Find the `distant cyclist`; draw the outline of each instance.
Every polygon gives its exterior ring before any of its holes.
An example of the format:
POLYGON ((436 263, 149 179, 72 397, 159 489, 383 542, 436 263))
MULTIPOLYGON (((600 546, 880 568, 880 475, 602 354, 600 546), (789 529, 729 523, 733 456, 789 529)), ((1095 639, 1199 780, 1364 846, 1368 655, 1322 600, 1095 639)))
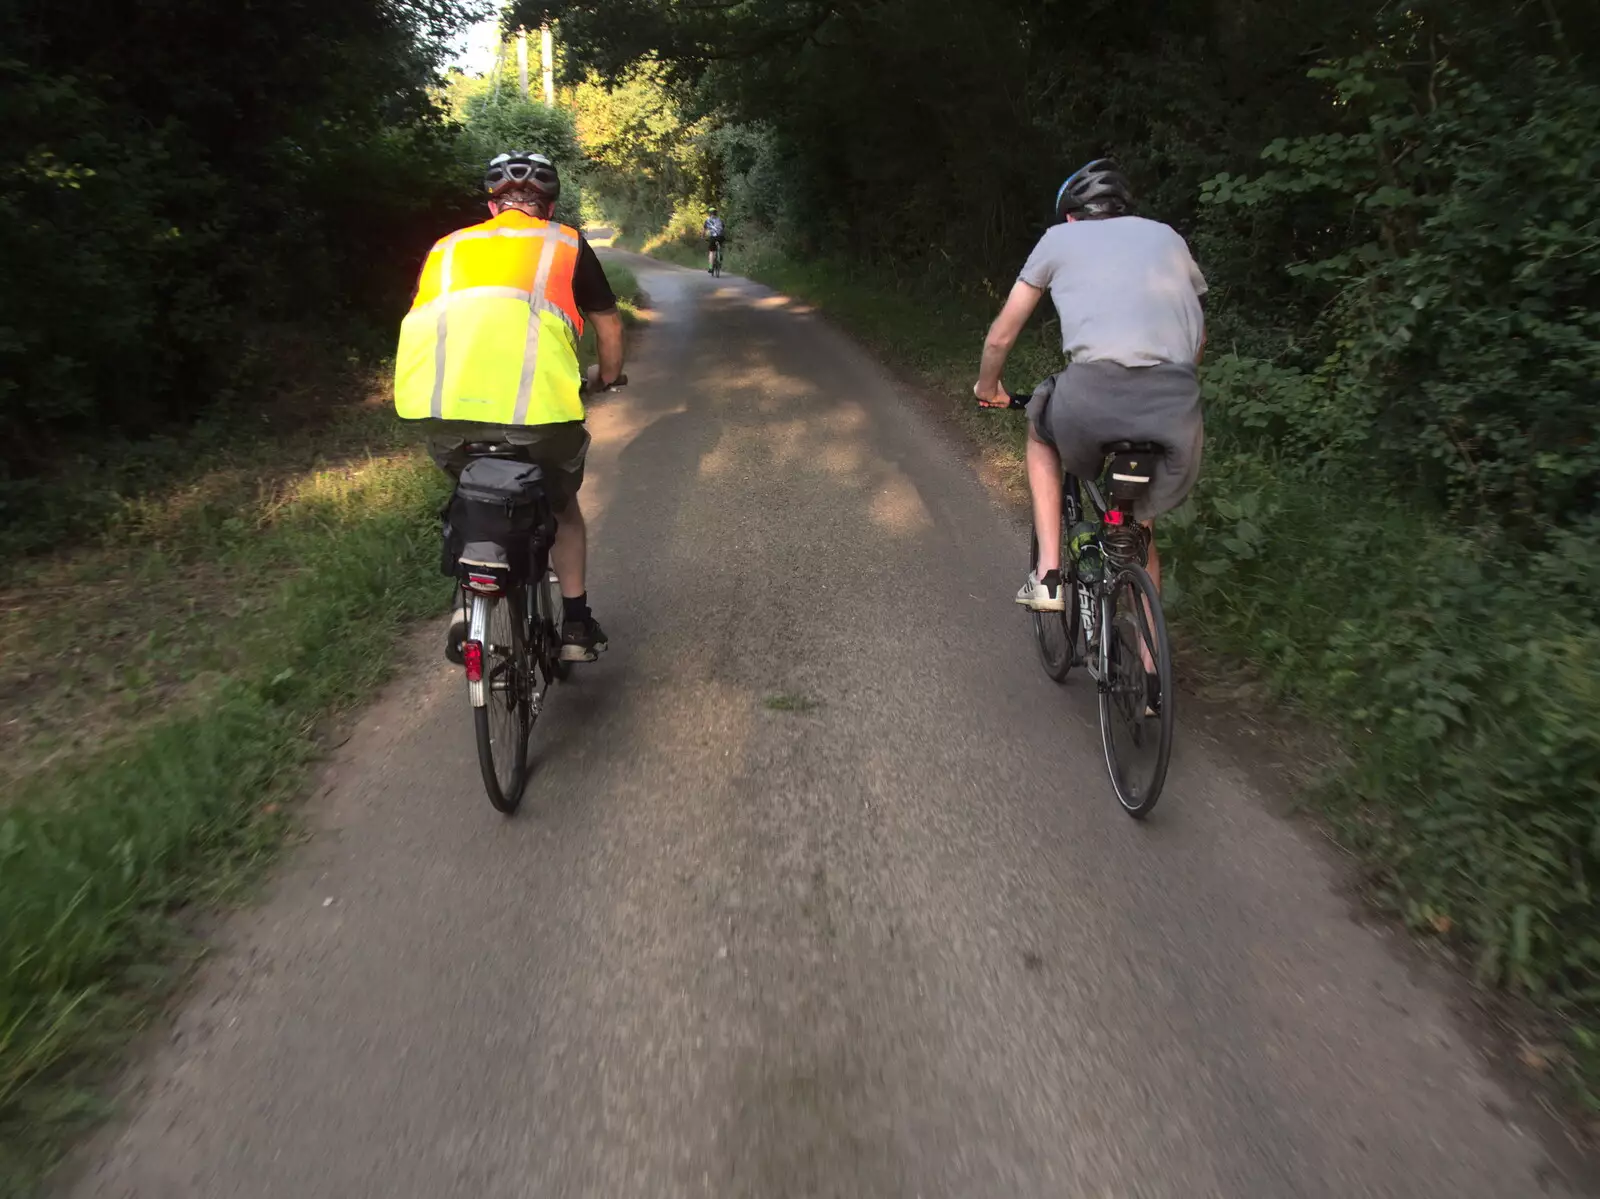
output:
MULTIPOLYGON (((1167 225, 1135 216, 1129 183, 1114 162, 1100 158, 1070 175, 1056 196, 1057 223, 1038 242, 986 338, 974 394, 985 407, 1004 407, 1010 402, 1000 379, 1009 353, 1044 292, 1049 289, 1059 317, 1069 367, 1038 385, 1028 405, 1027 467, 1039 548, 1037 567, 1016 595, 1016 602, 1036 611, 1062 611, 1066 605, 1061 568, 1062 471, 1093 478, 1101 466, 1104 443, 1125 440, 1157 443, 1166 449, 1148 492, 1133 514, 1147 525, 1182 502, 1199 476, 1203 438, 1198 369, 1206 337, 1200 298, 1208 287, 1183 238, 1167 225)), ((1152 538, 1147 569, 1159 589, 1159 559, 1152 538)))
MULTIPOLYGON (((471 442, 500 442, 520 446, 527 460, 544 467, 546 489, 558 522, 550 557, 564 596, 562 660, 594 661, 607 639, 588 607, 585 586, 587 531, 578 500, 590 438, 585 428, 577 345, 587 318, 596 330, 598 365, 590 369, 590 382, 604 388, 620 379, 623 362, 623 329, 614 294, 596 255, 577 230, 552 219, 561 184, 552 161, 540 154, 513 152, 497 155, 483 178, 491 220, 450 233, 434 245, 423 268, 411 310, 402 324, 395 374, 395 401, 400 417, 425 421, 430 453, 440 468, 459 478, 471 442)), ((447 657, 459 663, 466 611, 457 607, 447 644, 447 657)))
POLYGON ((715 271, 717 255, 725 237, 725 225, 715 208, 710 208, 703 226, 703 234, 708 246, 708 274, 715 271))

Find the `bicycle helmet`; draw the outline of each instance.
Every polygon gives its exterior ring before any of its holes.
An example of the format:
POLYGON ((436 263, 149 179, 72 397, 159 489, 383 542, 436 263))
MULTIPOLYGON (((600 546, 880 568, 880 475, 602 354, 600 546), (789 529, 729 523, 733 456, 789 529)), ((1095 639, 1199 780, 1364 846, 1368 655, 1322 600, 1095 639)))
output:
POLYGON ((1090 162, 1073 173, 1062 185, 1056 197, 1057 220, 1065 220, 1070 215, 1086 214, 1100 216, 1122 215, 1132 208, 1131 188, 1127 179, 1113 160, 1102 158, 1090 162))
POLYGON ((488 165, 484 179, 485 189, 491 199, 495 199, 512 190, 532 190, 543 204, 552 205, 558 200, 561 188, 559 177, 554 165, 545 155, 521 151, 512 151, 497 155, 488 165))

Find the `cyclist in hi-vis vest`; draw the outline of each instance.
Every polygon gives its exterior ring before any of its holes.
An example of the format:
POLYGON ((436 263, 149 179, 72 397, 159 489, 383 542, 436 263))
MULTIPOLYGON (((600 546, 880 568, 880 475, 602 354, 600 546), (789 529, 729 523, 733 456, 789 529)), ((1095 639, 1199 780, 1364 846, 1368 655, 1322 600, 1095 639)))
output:
MULTIPOLYGON (((623 362, 622 324, 614 294, 595 253, 576 229, 551 219, 561 184, 551 160, 539 154, 512 151, 493 158, 484 177, 491 220, 449 234, 434 245, 421 272, 412 307, 402 324, 395 373, 395 400, 399 416, 425 423, 430 454, 442 470, 459 477, 469 443, 492 441, 524 446, 526 458, 544 468, 547 492, 559 525, 550 558, 564 598, 563 659, 592 662, 606 646, 606 637, 588 608, 585 586, 586 527, 578 499, 588 445, 577 346, 587 318, 596 328, 599 361, 589 372, 589 384, 604 389, 620 379, 623 362)), ((457 610, 446 653, 457 661, 466 617, 457 610)))

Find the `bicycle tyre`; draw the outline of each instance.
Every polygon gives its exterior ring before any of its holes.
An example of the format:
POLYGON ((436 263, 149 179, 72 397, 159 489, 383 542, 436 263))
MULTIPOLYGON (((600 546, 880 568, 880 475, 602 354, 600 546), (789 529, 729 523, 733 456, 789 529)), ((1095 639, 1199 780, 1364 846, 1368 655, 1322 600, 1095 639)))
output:
POLYGON ((480 770, 486 791, 493 808, 508 816, 518 810, 526 783, 531 691, 530 663, 522 613, 523 595, 516 593, 498 598, 476 596, 473 603, 490 605, 484 624, 483 675, 485 703, 473 709, 480 770))
MULTIPOLYGON (((1065 590, 1066 608, 1061 613, 1029 611, 1042 666, 1047 676, 1057 683, 1065 682, 1077 657, 1078 644, 1081 636, 1081 616, 1078 598, 1079 582, 1074 574, 1070 574, 1065 590)), ((1030 537, 1030 571, 1036 571, 1039 559, 1039 544, 1036 530, 1030 537)))
POLYGON ((567 681, 571 675, 572 663, 562 660, 561 653, 563 612, 562 598, 558 581, 547 571, 537 593, 538 598, 537 615, 543 638, 539 654, 545 669, 547 681, 567 681))
POLYGON ((1175 705, 1171 650, 1159 594, 1144 567, 1133 565, 1121 568, 1101 595, 1101 653, 1104 666, 1099 684, 1099 711, 1102 740, 1108 771, 1120 805, 1135 820, 1147 817, 1160 798, 1169 764, 1175 725, 1175 705), (1146 676, 1139 648, 1141 640, 1149 647, 1158 680, 1159 711, 1152 717, 1146 716, 1146 676), (1134 776, 1134 750, 1147 760, 1146 769, 1134 776))

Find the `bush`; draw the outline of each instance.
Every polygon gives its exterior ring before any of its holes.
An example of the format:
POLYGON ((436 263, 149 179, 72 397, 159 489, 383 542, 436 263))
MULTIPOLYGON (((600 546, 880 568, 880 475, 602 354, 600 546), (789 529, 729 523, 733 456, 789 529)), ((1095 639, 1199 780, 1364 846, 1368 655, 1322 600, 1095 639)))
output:
POLYGON ((1269 208, 1301 229, 1349 228, 1347 238, 1308 234, 1308 256, 1289 271, 1329 299, 1320 340, 1326 354, 1315 369, 1315 397, 1297 414, 1280 408, 1281 427, 1301 440, 1327 437, 1326 449, 1371 454, 1393 477, 1413 481, 1469 518, 1513 524, 1535 541, 1546 527, 1600 511, 1600 277, 1591 266, 1600 249, 1600 154, 1592 133, 1600 122, 1600 90, 1548 58, 1532 65, 1525 90, 1507 90, 1441 65, 1429 81, 1433 106, 1419 112, 1397 66, 1375 52, 1314 72, 1336 90, 1350 119, 1348 130, 1276 141, 1263 154, 1274 168, 1252 180, 1220 175, 1205 185, 1205 198, 1227 218, 1269 208))
POLYGON ((1309 470, 1291 459, 1225 451, 1211 456, 1195 501, 1166 522, 1175 613, 1208 647, 1255 661, 1280 692, 1292 695, 1341 733, 1353 765, 1324 789, 1343 840, 1369 856, 1389 900, 1416 926, 1457 936, 1473 947, 1482 976, 1535 993, 1582 1001, 1600 1000, 1600 904, 1591 886, 1600 873, 1600 634, 1593 621, 1595 557, 1592 540, 1582 566, 1560 552, 1530 560, 1504 533, 1460 531, 1354 474, 1309 470))
POLYGON ((185 1, 143 9, 137 22, 92 18, 63 5, 12 4, 0 12, 0 95, 8 118, 0 127, 0 246, 12 285, 0 291, 0 498, 9 510, 26 499, 28 483, 69 444, 178 427, 253 384, 243 351, 258 327, 294 321, 357 340, 369 324, 392 325, 431 239, 449 228, 469 190, 427 91, 437 48, 456 14, 455 7, 360 2, 331 6, 249 6, 234 10, 185 1))

